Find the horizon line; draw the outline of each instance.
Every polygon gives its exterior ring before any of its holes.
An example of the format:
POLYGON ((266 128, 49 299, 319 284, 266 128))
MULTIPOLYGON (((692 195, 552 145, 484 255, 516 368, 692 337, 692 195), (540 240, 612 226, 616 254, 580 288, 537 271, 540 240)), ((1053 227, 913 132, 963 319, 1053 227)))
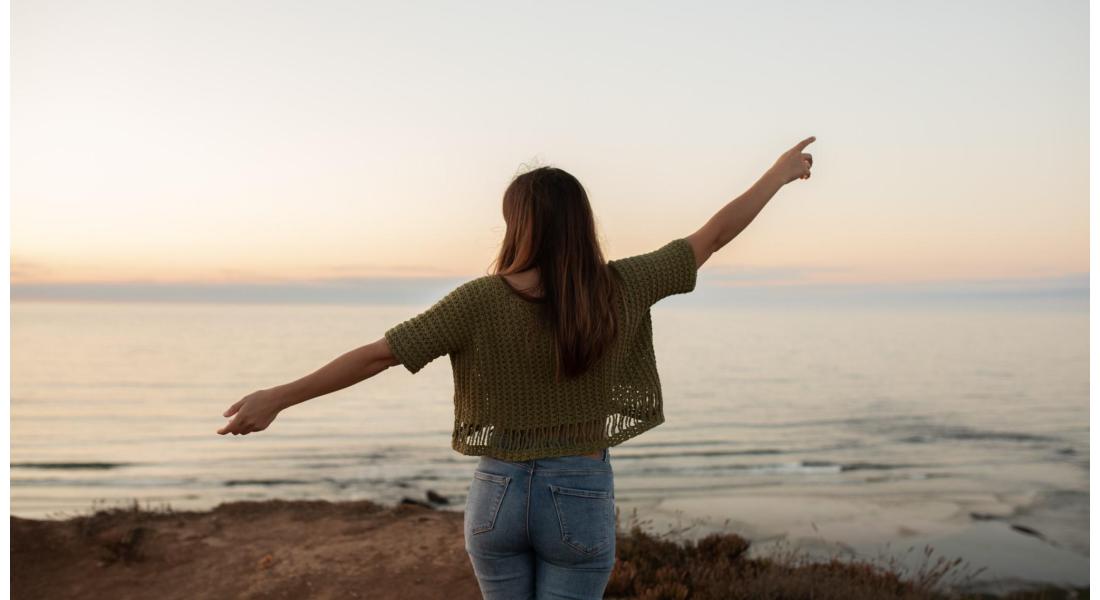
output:
MULTIPOLYGON (((847 286, 883 286, 1038 283, 1079 279, 1088 283, 1091 271, 1067 271, 1060 274, 1005 277, 972 277, 883 280, 824 280, 807 278, 807 274, 835 269, 784 267, 745 268, 730 270, 718 267, 697 273, 697 281, 730 282, 735 285, 768 287, 796 285, 847 286)), ((141 277, 104 280, 83 279, 35 280, 9 280, 10 287, 49 286, 116 286, 120 287, 141 285, 156 286, 252 286, 279 285, 312 285, 316 284, 417 282, 426 283, 464 282, 494 274, 492 273, 479 274, 423 275, 374 275, 295 277, 268 277, 232 279, 200 279, 192 278, 161 280, 141 277)))
MULTIPOLYGON (((10 283, 10 301, 204 302, 259 303, 337 303, 411 305, 430 304, 470 277, 345 277, 246 282, 143 281, 10 283)), ((670 296, 678 303, 705 304, 716 302, 869 302, 925 301, 929 302, 1007 299, 1087 299, 1090 291, 1088 271, 1057 276, 879 282, 839 282, 817 281, 800 277, 761 279, 757 276, 742 277, 717 274, 698 274, 695 292, 670 296)))

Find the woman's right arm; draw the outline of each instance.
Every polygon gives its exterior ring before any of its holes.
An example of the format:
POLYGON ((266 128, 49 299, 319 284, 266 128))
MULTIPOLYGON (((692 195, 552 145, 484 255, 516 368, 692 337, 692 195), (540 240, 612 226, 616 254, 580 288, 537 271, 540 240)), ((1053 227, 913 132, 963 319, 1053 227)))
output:
POLYGON ((781 155, 772 167, 753 184, 749 189, 723 207, 698 230, 685 238, 691 243, 695 254, 697 267, 701 266, 712 254, 726 245, 740 233, 756 216, 781 187, 796 179, 809 179, 812 156, 808 153, 801 152, 817 138, 812 136, 803 140, 781 155))

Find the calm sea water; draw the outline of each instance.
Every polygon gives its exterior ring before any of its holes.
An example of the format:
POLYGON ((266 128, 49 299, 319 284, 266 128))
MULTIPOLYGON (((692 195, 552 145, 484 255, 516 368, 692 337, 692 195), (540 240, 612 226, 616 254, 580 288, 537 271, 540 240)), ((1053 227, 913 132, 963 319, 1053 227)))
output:
MULTIPOLYGON (((1047 542, 1080 556, 1088 556, 1089 396, 1089 313, 1085 310, 885 309, 719 309, 660 305, 653 307, 656 353, 664 387, 666 423, 611 450, 619 506, 657 507, 679 498, 688 512, 719 514, 736 499, 762 495, 854 501, 872 495, 954 503, 944 519, 976 519, 959 510, 993 504, 1038 518, 1047 542)), ((460 510, 476 459, 450 450, 452 384, 448 358, 439 358, 414 377, 398 366, 348 389, 295 406, 281 414, 267 431, 245 436, 218 436, 224 409, 247 393, 303 376, 345 351, 377 339, 386 328, 418 312, 408 306, 372 306, 17 302, 12 304, 11 511, 25 517, 59 517, 136 499, 144 505, 168 504, 175 509, 202 509, 233 499, 298 498, 398 500, 436 490, 460 510)), ((751 524, 750 507, 733 516, 751 524)))

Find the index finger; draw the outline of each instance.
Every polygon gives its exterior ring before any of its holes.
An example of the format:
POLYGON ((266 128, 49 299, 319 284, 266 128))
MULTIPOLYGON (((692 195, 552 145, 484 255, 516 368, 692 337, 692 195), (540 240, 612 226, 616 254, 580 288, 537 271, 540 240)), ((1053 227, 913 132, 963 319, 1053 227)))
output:
POLYGON ((216 432, 219 434, 224 435, 237 429, 241 422, 241 418, 239 412, 232 420, 216 432))
POLYGON ((816 136, 811 136, 798 143, 795 147, 798 151, 802 150, 811 143, 816 140, 816 136))

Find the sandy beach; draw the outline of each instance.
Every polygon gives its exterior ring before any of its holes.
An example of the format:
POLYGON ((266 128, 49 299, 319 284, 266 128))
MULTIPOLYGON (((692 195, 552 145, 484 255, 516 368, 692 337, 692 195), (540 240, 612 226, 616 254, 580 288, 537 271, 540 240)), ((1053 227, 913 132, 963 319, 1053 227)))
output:
POLYGON ((921 550, 930 545, 933 557, 948 559, 963 558, 970 571, 981 570, 976 579, 989 582, 985 589, 1006 591, 1026 583, 1042 582, 1086 587, 1089 583, 1089 533, 1079 525, 1088 520, 1088 497, 1063 498, 1030 494, 978 493, 966 485, 951 493, 922 493, 916 482, 895 482, 888 493, 850 490, 841 495, 810 486, 788 485, 783 495, 771 490, 739 490, 723 495, 673 497, 652 502, 623 504, 623 508, 644 515, 655 531, 683 528, 686 536, 697 537, 715 532, 735 532, 753 541, 753 556, 764 555, 778 543, 793 543, 810 555, 823 560, 831 556, 877 560, 892 557, 914 572, 924 559, 921 550))

